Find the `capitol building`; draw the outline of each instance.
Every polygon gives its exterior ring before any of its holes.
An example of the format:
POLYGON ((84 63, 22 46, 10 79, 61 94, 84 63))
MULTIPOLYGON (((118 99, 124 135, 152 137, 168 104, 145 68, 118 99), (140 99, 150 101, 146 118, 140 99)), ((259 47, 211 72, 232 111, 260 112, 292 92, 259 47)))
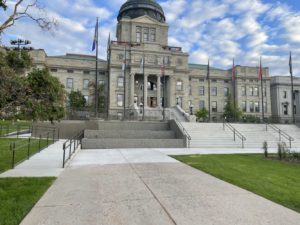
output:
MULTIPOLYGON (((108 115, 115 115, 121 118, 129 112, 139 116, 142 112, 145 117, 149 115, 161 115, 163 110, 168 110, 176 107, 188 114, 193 114, 200 109, 207 108, 212 120, 219 120, 223 117, 224 108, 228 95, 234 96, 236 104, 245 114, 261 117, 263 108, 265 117, 275 116, 292 117, 292 110, 298 113, 297 106, 299 99, 300 81, 295 78, 295 106, 291 104, 290 88, 287 81, 282 83, 282 79, 276 79, 270 76, 268 68, 263 68, 263 88, 259 76, 259 68, 236 65, 234 69, 235 79, 232 79, 232 69, 209 68, 209 76, 207 65, 189 63, 189 53, 182 50, 181 46, 170 46, 168 42, 168 33, 169 27, 162 7, 154 0, 128 0, 121 6, 117 19, 117 26, 116 38, 109 41, 107 61, 98 59, 99 72, 97 80, 105 87, 102 93, 105 102, 103 106, 108 115), (278 97, 272 99, 271 94, 278 97)), ((53 76, 58 77, 68 92, 75 90, 80 90, 90 105, 94 103, 94 95, 89 84, 95 82, 95 57, 91 56, 75 54, 68 54, 61 56, 49 56, 42 50, 35 50, 31 53, 36 67, 48 66, 53 76)))

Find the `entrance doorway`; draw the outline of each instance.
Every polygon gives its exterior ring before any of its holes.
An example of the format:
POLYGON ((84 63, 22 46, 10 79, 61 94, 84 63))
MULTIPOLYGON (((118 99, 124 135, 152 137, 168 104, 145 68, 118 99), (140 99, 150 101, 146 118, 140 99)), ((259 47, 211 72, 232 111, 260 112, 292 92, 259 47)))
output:
POLYGON ((157 106, 157 98, 155 97, 151 97, 149 98, 150 102, 149 100, 149 106, 152 108, 156 108, 157 106))

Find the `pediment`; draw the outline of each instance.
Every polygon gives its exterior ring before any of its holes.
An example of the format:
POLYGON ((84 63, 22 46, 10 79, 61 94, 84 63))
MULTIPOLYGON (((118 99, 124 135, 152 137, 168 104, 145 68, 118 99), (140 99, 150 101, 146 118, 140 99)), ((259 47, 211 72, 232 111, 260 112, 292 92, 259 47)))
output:
POLYGON ((143 23, 151 24, 155 25, 153 24, 158 24, 162 25, 163 24, 150 17, 146 15, 143 16, 137 18, 133 19, 132 18, 132 22, 143 23))

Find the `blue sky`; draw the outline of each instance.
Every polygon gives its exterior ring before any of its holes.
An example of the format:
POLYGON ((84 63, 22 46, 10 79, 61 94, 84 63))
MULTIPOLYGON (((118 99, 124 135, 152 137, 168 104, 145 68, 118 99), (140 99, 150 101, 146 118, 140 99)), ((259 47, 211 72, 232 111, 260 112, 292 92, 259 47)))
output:
MULTIPOLYGON (((223 68, 230 68, 234 57, 236 64, 254 66, 258 66, 260 55, 263 60, 263 65, 269 67, 271 75, 288 75, 288 59, 289 51, 293 51, 295 74, 300 76, 300 2, 296 0, 275 1, 269 0, 158 0, 165 12, 170 27, 169 34, 169 45, 176 46, 182 46, 184 50, 190 54, 190 63, 197 63, 206 64, 209 57, 213 66, 223 68)), ((32 41, 33 47, 45 49, 48 55, 61 55, 67 53, 75 53, 92 54, 91 49, 96 16, 100 17, 100 52, 101 58, 106 58, 106 47, 109 31, 115 40, 116 19, 119 9, 126 0, 53 0, 49 1, 39 0, 47 9, 49 17, 57 18, 59 24, 57 29, 49 33, 41 30, 30 21, 26 20, 19 21, 16 25, 5 32, 2 37, 2 43, 7 44, 10 39, 19 37, 28 39, 32 41)), ((0 23, 6 17, 1 11, 0 16, 0 23)), ((15 1, 9 1, 12 5, 15 1)), ((25 3, 31 1, 25 0, 25 3)))

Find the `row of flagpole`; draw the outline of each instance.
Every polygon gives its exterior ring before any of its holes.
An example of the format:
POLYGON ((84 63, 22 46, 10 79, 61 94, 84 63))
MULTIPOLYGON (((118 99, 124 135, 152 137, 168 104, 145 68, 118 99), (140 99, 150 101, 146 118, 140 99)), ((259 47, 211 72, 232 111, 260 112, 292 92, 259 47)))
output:
MULTIPOLYGON (((296 123, 295 119, 294 100, 294 90, 293 75, 292 56, 292 52, 290 52, 289 62, 289 66, 291 81, 291 105, 292 111, 293 123, 296 123)), ((265 116, 265 115, 264 94, 267 93, 267 89, 266 85, 264 90, 263 83, 263 72, 262 61, 262 57, 260 57, 259 75, 259 79, 261 82, 261 86, 262 106, 262 119, 264 122, 265 116)), ((209 121, 211 121, 211 102, 210 77, 210 60, 208 60, 207 69, 208 92, 208 107, 209 121)), ((236 79, 235 64, 235 60, 233 59, 232 69, 232 73, 233 93, 233 100, 234 108, 235 112, 237 109, 236 104, 236 79)), ((236 118, 233 119, 236 120, 236 118)))
MULTIPOLYGON (((99 24, 98 18, 97 16, 96 23, 92 51, 96 50, 96 66, 95 71, 96 69, 95 82, 96 80, 95 89, 95 113, 96 119, 98 116, 98 54, 99 46, 98 48, 99 36, 98 28, 99 24)), ((290 52, 289 61, 289 68, 291 80, 291 107, 292 109, 293 123, 295 123, 294 96, 294 90, 293 73, 292 56, 292 52, 290 52)), ((262 59, 260 56, 259 80, 260 78, 261 84, 262 108, 262 118, 264 121, 265 117, 264 97, 263 78, 263 74, 262 59)), ((210 61, 208 60, 207 70, 208 90, 208 98, 209 104, 208 102, 209 122, 211 119, 211 104, 210 75, 210 61)), ((234 110, 236 111, 236 81, 235 62, 233 58, 232 71, 233 92, 234 104, 234 110)), ((126 95, 125 97, 126 83, 126 45, 124 51, 124 58, 122 68, 124 75, 124 98, 123 102, 124 108, 124 115, 125 117, 126 104, 125 106, 126 95)), ((144 53, 141 61, 142 73, 144 77, 145 64, 144 53)), ((165 84, 165 76, 164 72, 165 68, 165 63, 163 59, 163 64, 161 68, 161 74, 164 78, 164 86, 165 84)), ((144 118, 145 106, 146 102, 144 102, 143 107, 143 120, 144 118)), ((163 107, 164 112, 165 106, 165 99, 164 100, 163 107)), ((165 117, 165 111, 162 116, 165 117)), ((165 98, 165 93, 163 93, 164 97, 165 98)), ((143 102, 144 100, 144 94, 143 95, 143 102)), ((157 101, 160 102, 160 99, 157 101)), ((143 87, 146 88, 148 87, 143 87)), ((156 87, 159 88, 161 87, 156 87)), ((144 89, 143 92, 144 93, 144 89)))

